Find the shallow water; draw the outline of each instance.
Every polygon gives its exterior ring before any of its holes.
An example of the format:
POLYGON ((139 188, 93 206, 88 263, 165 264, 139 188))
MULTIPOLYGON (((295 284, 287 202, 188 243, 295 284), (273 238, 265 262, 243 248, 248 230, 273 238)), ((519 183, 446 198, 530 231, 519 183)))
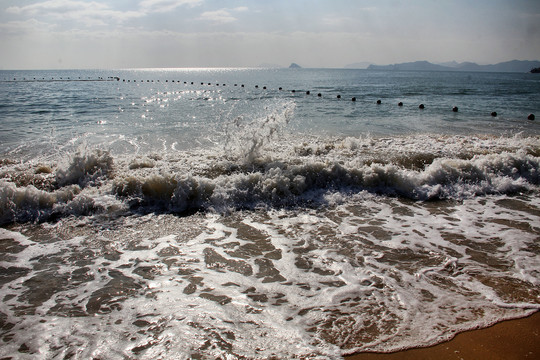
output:
POLYGON ((504 319, 524 316, 540 308, 540 272, 539 127, 521 114, 535 111, 538 81, 526 74, 455 74, 411 73, 309 70, 297 72, 278 70, 153 71, 39 73, 62 80, 33 81, 11 80, 11 73, 0 87, 23 98, 5 97, 1 132, 2 156, 0 171, 0 323, 0 355, 21 358, 182 358, 335 358, 358 351, 386 351, 438 343, 463 330, 485 326, 504 319), (499 119, 490 118, 488 110, 501 99, 509 99, 499 119), (335 100, 335 94, 358 97, 356 102, 335 100), (445 110, 452 103, 461 107, 456 115, 445 110), (426 102, 426 112, 417 110, 418 101, 426 102), (394 104, 399 99, 408 104, 401 109, 394 104), (28 94, 44 93, 45 100, 28 94))

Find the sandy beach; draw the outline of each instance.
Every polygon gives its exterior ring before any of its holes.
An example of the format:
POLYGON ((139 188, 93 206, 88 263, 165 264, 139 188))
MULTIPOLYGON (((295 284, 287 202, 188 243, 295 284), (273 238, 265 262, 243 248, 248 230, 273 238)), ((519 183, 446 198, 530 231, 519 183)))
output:
POLYGON ((505 321, 484 329, 474 330, 458 334, 450 341, 426 348, 411 349, 390 354, 368 353, 363 353, 345 357, 349 360, 405 360, 410 359, 420 360, 425 359, 450 360, 489 359, 493 360, 502 359, 507 360, 516 359, 540 359, 540 311, 526 318, 505 321))

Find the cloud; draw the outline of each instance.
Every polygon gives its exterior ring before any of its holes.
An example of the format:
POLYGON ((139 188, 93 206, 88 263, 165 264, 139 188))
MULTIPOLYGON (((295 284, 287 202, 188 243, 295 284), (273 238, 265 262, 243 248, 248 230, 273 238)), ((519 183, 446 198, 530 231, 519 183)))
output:
POLYGON ((225 8, 213 11, 209 11, 203 12, 199 18, 199 20, 211 22, 215 24, 225 24, 234 22, 238 20, 232 13, 235 12, 245 12, 249 10, 246 6, 236 7, 237 8, 229 9, 225 8))
POLYGON ((18 6, 13 6, 6 9, 6 12, 15 14, 40 15, 67 15, 78 12, 91 10, 98 11, 106 10, 109 8, 107 5, 95 2, 88 2, 68 0, 49 0, 39 3, 37 3, 20 7, 18 6))
POLYGON ((144 0, 139 3, 141 11, 148 12, 166 12, 171 11, 179 7, 184 5, 193 7, 202 4, 203 0, 144 0))
POLYGON ((141 1, 136 9, 123 11, 114 9, 106 3, 94 1, 68 0, 48 0, 33 4, 22 6, 13 6, 6 9, 7 13, 25 16, 30 16, 38 18, 49 18, 58 21, 74 21, 82 23, 88 26, 97 25, 105 25, 111 21, 118 22, 123 22, 132 19, 141 18, 152 13, 161 13, 171 11, 181 6, 196 6, 202 3, 204 0, 145 0, 141 1))
POLYGON ((15 35, 24 35, 33 33, 37 33, 45 31, 50 31, 54 29, 57 25, 46 23, 40 22, 34 19, 30 19, 23 21, 12 21, 5 23, 0 23, 0 33, 5 33, 15 35))
POLYGON ((222 24, 234 22, 237 20, 228 10, 222 9, 220 10, 203 12, 199 18, 201 20, 212 22, 218 24, 222 24))
POLYGON ((42 2, 20 7, 16 6, 10 7, 6 9, 7 13, 30 16, 48 18, 58 21, 75 21, 83 23, 87 25, 106 25, 106 20, 123 21, 133 18, 138 18, 145 15, 137 11, 120 11, 111 9, 108 5, 94 1, 88 2, 73 0, 49 0, 42 2))

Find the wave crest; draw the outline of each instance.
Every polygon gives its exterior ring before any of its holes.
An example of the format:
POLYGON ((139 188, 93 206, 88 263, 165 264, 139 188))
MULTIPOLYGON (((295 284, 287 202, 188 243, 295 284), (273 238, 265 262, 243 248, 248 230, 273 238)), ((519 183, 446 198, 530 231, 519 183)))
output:
MULTIPOLYGON (((538 190, 540 183, 540 157, 528 150, 500 151, 496 148, 481 154, 463 150, 455 145, 456 150, 444 153, 423 149, 419 152, 402 151, 403 145, 388 150, 370 139, 367 143, 358 142, 348 146, 318 144, 324 152, 315 151, 305 155, 292 143, 288 151, 271 149, 247 163, 245 158, 232 160, 227 156, 217 157, 213 150, 198 153, 177 153, 155 158, 151 166, 132 166, 135 162, 128 159, 113 159, 110 153, 99 150, 80 152, 71 158, 67 166, 57 170, 56 174, 35 174, 33 170, 16 170, 17 164, 4 173, 4 180, 0 185, 0 222, 45 220, 55 216, 81 215, 104 211, 120 211, 189 213, 195 211, 209 211, 226 212, 242 209, 322 206, 331 203, 336 199, 347 201, 348 196, 364 191, 385 196, 396 196, 418 201, 468 198, 493 194, 513 194, 538 190), (56 178, 57 184, 49 187, 49 178, 56 178)), ((388 139, 396 142, 404 139, 388 139)))
POLYGON ((103 177, 107 177, 113 169, 113 159, 109 152, 107 151, 96 149, 92 151, 84 150, 79 149, 79 150, 70 160, 70 162, 67 167, 58 169, 56 176, 57 183, 60 187, 68 185, 77 184, 83 187, 91 185, 99 179, 103 177))

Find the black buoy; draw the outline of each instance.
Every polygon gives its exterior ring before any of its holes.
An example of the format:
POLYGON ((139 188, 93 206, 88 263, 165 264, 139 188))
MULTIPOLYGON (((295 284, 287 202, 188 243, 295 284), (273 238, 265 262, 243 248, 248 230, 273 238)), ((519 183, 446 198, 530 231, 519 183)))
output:
POLYGON ((322 97, 322 94, 320 93, 317 94, 318 97, 322 97))
POLYGON ((356 101, 356 97, 354 97, 351 99, 354 103, 356 101))
POLYGON ((306 95, 310 95, 310 91, 306 91, 306 95))
POLYGON ((282 87, 279 87, 280 92, 282 89, 282 87))
POLYGON ((377 100, 377 104, 381 104, 383 102, 381 100, 377 100))
POLYGON ((456 106, 455 105, 452 109, 453 112, 458 112, 458 107, 456 106))
POLYGON ((268 88, 265 86, 262 88, 265 90, 268 88))
POLYGON ((255 84, 255 88, 258 88, 260 86, 256 85, 255 84))
POLYGON ((337 97, 339 100, 341 97, 341 95, 338 94, 337 97))
POLYGON ((497 112, 493 111, 492 113, 491 111, 491 116, 494 117, 498 116, 497 115, 497 112))
POLYGON ((420 104, 419 107, 419 109, 424 109, 425 108, 424 104, 420 104))
POLYGON ((530 120, 535 120, 535 115, 531 113, 531 114, 528 115, 527 119, 530 120))
POLYGON ((244 85, 244 84, 242 84, 241 86, 243 89, 244 85))
POLYGON ((292 93, 295 93, 295 90, 293 88, 292 93))
POLYGON ((401 106, 399 107, 403 106, 403 103, 402 102, 398 102, 398 106, 401 106))

